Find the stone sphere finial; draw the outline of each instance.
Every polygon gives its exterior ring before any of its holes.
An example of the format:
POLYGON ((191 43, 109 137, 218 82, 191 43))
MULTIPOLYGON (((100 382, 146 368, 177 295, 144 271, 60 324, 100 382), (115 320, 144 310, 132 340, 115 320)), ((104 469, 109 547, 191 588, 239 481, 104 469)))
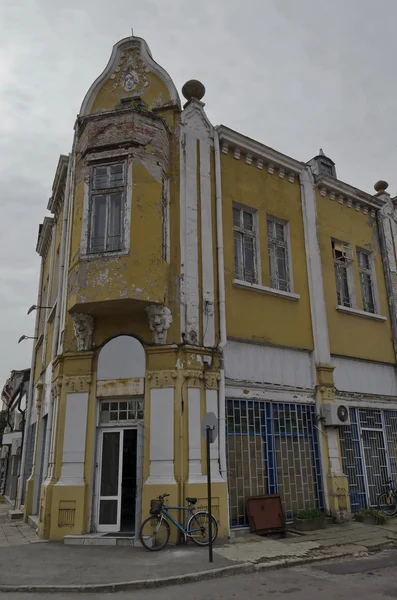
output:
POLYGON ((377 193, 380 193, 385 192, 389 185, 386 181, 380 180, 375 183, 374 188, 377 193))
POLYGON ((200 100, 204 97, 205 93, 205 87, 200 81, 196 80, 188 80, 182 88, 182 93, 184 97, 188 100, 195 99, 200 100))

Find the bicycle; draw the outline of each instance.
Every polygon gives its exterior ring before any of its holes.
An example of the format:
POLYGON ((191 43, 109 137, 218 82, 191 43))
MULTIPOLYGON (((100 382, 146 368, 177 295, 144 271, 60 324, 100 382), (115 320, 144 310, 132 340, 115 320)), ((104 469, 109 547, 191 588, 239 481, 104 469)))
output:
POLYGON ((383 493, 378 496, 378 508, 389 516, 394 516, 397 512, 397 489, 394 485, 392 479, 389 479, 386 483, 388 491, 383 493))
MULTIPOLYGON (((169 506, 165 505, 165 499, 170 494, 162 494, 155 500, 151 500, 150 507, 150 516, 144 520, 141 526, 139 536, 142 545, 149 551, 158 551, 164 548, 167 544, 169 540, 171 530, 169 521, 175 525, 183 535, 185 544, 190 537, 198 546, 205 546, 209 545, 209 536, 208 532, 209 518, 209 513, 206 511, 201 511, 195 512, 195 505, 197 502, 197 498, 187 497, 188 506, 169 506), (184 525, 179 524, 169 513, 169 510, 187 511, 187 514, 184 525), (203 519, 202 523, 199 519, 203 519), (205 519, 207 523, 205 526, 205 519)), ((212 536, 213 542, 217 538, 218 532, 218 522, 211 514, 212 530, 212 536)))

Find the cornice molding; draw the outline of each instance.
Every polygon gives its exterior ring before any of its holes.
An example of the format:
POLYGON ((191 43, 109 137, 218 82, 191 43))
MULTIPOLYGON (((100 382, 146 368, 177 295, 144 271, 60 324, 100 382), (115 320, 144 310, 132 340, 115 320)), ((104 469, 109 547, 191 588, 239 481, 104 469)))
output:
POLYGON ((234 158, 239 159, 242 151, 249 159, 244 158, 249 165, 255 160, 257 168, 262 169, 265 163, 269 173, 273 173, 275 167, 281 170, 283 178, 286 172, 290 181, 290 174, 298 174, 302 172, 306 166, 305 162, 300 162, 242 134, 239 133, 223 125, 215 127, 219 137, 222 153, 227 154, 230 148, 233 152, 234 158))
POLYGON ((40 256, 44 258, 48 250, 51 241, 53 224, 54 224, 54 219, 51 217, 45 217, 43 223, 40 225, 38 239, 36 247, 36 251, 40 256))
POLYGON ((342 205, 345 201, 348 207, 354 206, 357 211, 363 209, 364 215, 371 211, 371 216, 375 217, 375 211, 380 209, 384 206, 385 201, 376 196, 364 192, 344 182, 324 174, 315 176, 314 180, 322 196, 329 196, 331 200, 337 199, 338 203, 342 205), (368 211, 364 211, 366 207, 368 211))
MULTIPOLYGON (((307 163, 296 160, 244 135, 237 132, 223 125, 215 127, 219 137, 221 150, 223 154, 231 153, 236 161, 243 157, 247 164, 255 164, 259 170, 266 168, 269 174, 274 174, 276 169, 279 178, 286 179, 291 183, 295 183, 295 178, 307 167, 307 163)), ((376 195, 372 195, 328 175, 322 174, 314 177, 315 184, 319 189, 322 196, 329 196, 331 200, 337 200, 341 205, 345 202, 348 207, 354 207, 359 213, 362 209, 364 214, 370 212, 372 217, 376 216, 376 211, 383 207, 385 201, 376 195)))
POLYGON ((64 195, 69 161, 69 157, 66 155, 60 155, 52 187, 52 195, 48 202, 47 208, 53 215, 58 215, 64 200, 64 195))

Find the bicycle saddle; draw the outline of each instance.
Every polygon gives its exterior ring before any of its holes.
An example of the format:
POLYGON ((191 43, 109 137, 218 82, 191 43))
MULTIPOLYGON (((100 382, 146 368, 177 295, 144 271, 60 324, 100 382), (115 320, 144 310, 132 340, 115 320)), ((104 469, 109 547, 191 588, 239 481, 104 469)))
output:
POLYGON ((187 496, 186 501, 189 503, 193 505, 197 503, 197 498, 193 497, 188 497, 187 496))

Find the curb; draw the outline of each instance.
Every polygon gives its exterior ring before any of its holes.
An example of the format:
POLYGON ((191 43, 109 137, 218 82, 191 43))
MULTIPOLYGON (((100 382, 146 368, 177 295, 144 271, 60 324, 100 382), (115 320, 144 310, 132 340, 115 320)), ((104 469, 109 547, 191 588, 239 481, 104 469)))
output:
POLYGON ((359 552, 343 552, 325 555, 276 559, 263 562, 246 562, 224 567, 162 578, 100 584, 62 585, 0 585, 0 592, 39 593, 59 593, 63 592, 74 593, 107 593, 136 590, 160 588, 209 580, 217 578, 286 568, 346 557, 365 556, 391 547, 390 542, 359 552))
POLYGON ((206 571, 200 571, 196 573, 190 573, 162 578, 103 584, 61 585, 0 585, 0 592, 49 593, 67 592, 72 593, 80 593, 84 592, 99 593, 107 593, 131 590, 135 590, 150 589, 197 582, 215 578, 243 574, 252 573, 256 571, 256 566, 252 563, 239 563, 239 564, 206 571))

